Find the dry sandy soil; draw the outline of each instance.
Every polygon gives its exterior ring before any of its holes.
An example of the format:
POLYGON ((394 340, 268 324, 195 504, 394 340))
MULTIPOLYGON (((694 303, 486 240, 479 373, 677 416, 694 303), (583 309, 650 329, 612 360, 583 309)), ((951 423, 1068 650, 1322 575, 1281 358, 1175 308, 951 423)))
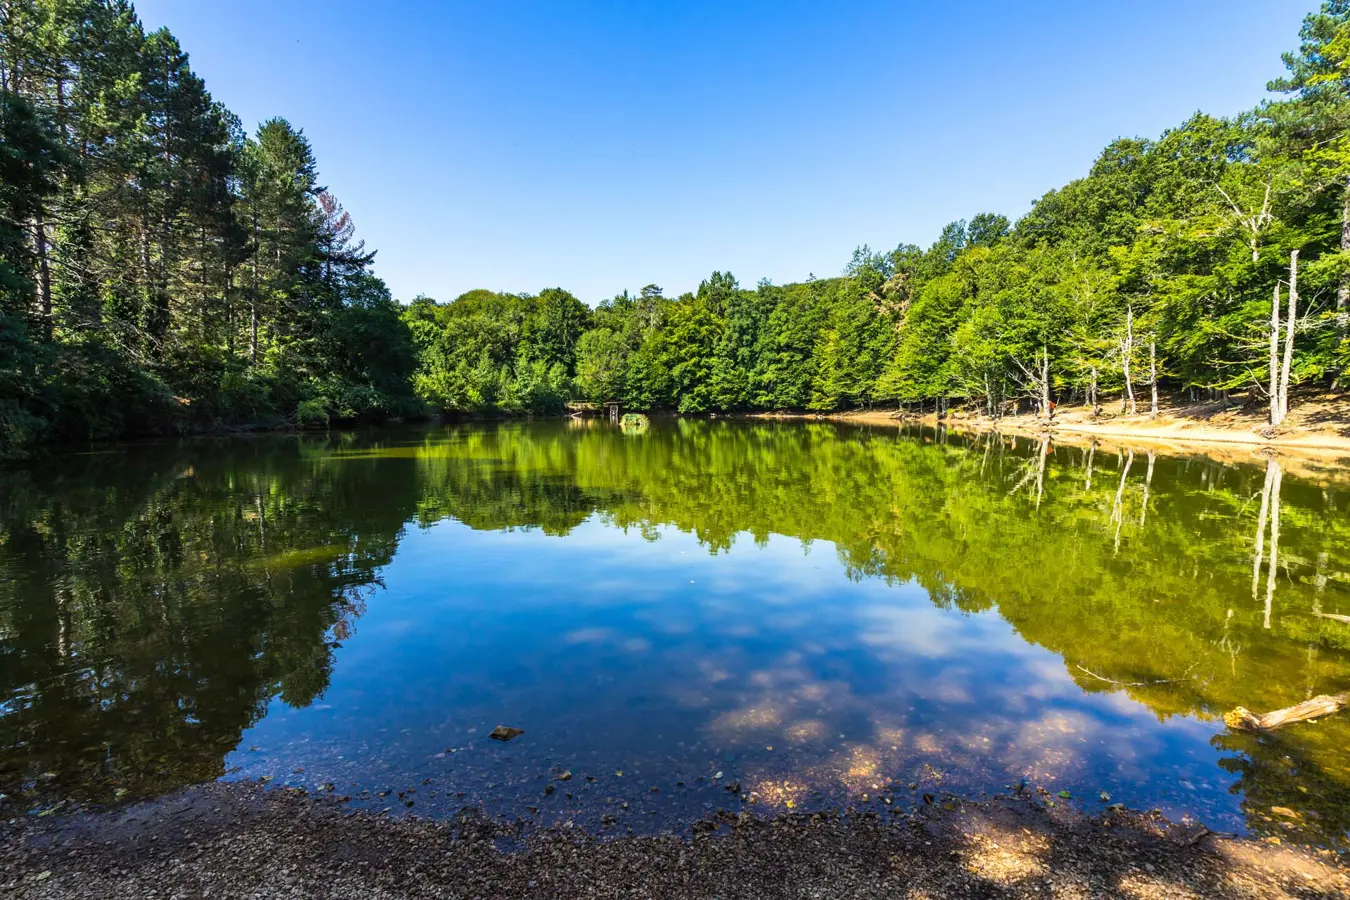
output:
MULTIPOLYGON (((1175 448, 1183 451, 1248 456, 1260 451, 1334 459, 1350 457, 1350 394, 1303 393, 1292 398, 1290 417, 1276 430, 1270 430, 1263 404, 1242 399, 1190 404, 1162 403, 1157 417, 1149 416, 1146 398, 1138 415, 1121 414, 1119 401, 1106 405, 1101 416, 1094 416, 1087 406, 1058 407, 1052 423, 1032 414, 1007 416, 996 421, 979 412, 957 409, 943 419, 948 428, 1030 434, 1050 433, 1062 443, 1071 435, 1115 439, 1125 443, 1175 448)), ((872 410, 816 416, 770 413, 763 417, 820 418, 870 425, 912 423, 937 424, 933 413, 922 416, 907 415, 895 410, 872 410)))
POLYGON ((1213 834, 1199 826, 1173 825, 1153 816, 1116 810, 1094 819, 1029 796, 937 801, 913 813, 805 814, 763 819, 723 812, 695 824, 682 836, 591 836, 566 828, 536 831, 488 822, 469 812, 453 823, 398 819, 348 809, 336 801, 248 784, 214 784, 127 810, 52 820, 12 819, 0 841, 0 895, 17 898, 187 898, 191 897, 382 898, 888 898, 984 897, 1261 898, 1350 897, 1350 871, 1336 854, 1213 834))

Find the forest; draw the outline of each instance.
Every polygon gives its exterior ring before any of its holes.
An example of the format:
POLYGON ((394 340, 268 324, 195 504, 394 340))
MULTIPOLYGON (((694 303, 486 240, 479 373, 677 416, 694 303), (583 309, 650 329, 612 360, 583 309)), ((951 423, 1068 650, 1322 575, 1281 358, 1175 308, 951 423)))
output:
POLYGON ((165 30, 147 33, 127 0, 2 0, 0 9, 0 359, 0 446, 252 426, 298 425, 421 412, 408 380, 414 364, 408 331, 387 288, 370 270, 374 255, 355 236, 352 219, 319 178, 314 151, 301 129, 278 117, 262 123, 251 133, 211 95, 174 37, 165 30))
POLYGON ((670 298, 654 283, 591 306, 560 287, 524 295, 475 290, 445 304, 423 296, 401 305, 371 269, 375 254, 357 239, 352 218, 321 180, 314 150, 299 127, 275 117, 251 131, 211 96, 171 33, 145 31, 128 0, 0 0, 0 455, 62 441, 261 427, 301 427, 435 415, 557 414, 568 400, 619 401, 628 407, 694 413, 743 410, 840 410, 884 404, 938 410, 964 405, 997 417, 1012 403, 1082 402, 1103 410, 1156 410, 1160 397, 1238 392, 1269 406, 1272 427, 1284 420, 1294 385, 1341 389, 1350 360, 1350 0, 1328 0, 1307 17, 1269 100, 1231 119, 1200 113, 1155 138, 1119 138, 1104 149, 1084 177, 1044 195, 1018 220, 987 212, 952 222, 927 249, 906 242, 889 251, 859 247, 838 276, 744 288, 730 272, 715 271, 693 292, 670 298))

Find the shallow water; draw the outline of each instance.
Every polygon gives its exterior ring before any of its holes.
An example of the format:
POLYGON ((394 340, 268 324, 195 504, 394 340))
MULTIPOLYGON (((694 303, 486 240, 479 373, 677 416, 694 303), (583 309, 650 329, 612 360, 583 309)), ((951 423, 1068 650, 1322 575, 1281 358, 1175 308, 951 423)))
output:
POLYGON ((511 819, 671 830, 712 809, 905 808, 945 794, 1041 789, 1092 810, 1114 802, 1202 818, 1209 826, 1343 846, 1350 828, 1350 713, 1257 738, 1227 730, 1221 714, 1239 704, 1261 712, 1350 685, 1350 481, 1342 471, 1164 456, 1114 447, 1056 447, 1034 440, 808 424, 660 420, 632 434, 603 423, 518 423, 130 446, 0 470, 0 789, 6 806, 33 813, 146 799, 204 779, 265 777, 393 811, 442 816, 474 804, 511 819), (526 730, 509 744, 487 738, 498 723, 526 730))

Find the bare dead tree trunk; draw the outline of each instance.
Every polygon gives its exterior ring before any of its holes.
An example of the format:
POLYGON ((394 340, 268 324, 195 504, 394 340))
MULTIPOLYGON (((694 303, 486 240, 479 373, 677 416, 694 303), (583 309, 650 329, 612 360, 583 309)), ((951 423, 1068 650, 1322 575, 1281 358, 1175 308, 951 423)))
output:
POLYGON ((1277 710, 1261 715, 1257 715, 1240 706, 1224 715, 1225 724, 1231 728, 1252 731, 1269 731, 1288 724, 1320 718, 1337 712, 1350 706, 1350 691, 1335 695, 1319 695, 1288 708, 1277 710))
POLYGON ((1097 369, 1094 365, 1091 369, 1090 394, 1089 400, 1093 416, 1098 417, 1101 411, 1099 400, 1098 373, 1097 369))
POLYGON ((1287 315, 1285 325, 1285 340, 1279 387, 1280 418, 1281 422, 1287 417, 1289 410, 1289 389, 1297 319, 1298 287, 1298 273, 1297 268, 1299 249, 1291 250, 1290 263, 1290 272, 1287 315))
POLYGON ((1126 335, 1121 344, 1122 369, 1125 385, 1125 397, 1123 401, 1122 412, 1127 412, 1132 415, 1136 413, 1137 409, 1131 377, 1131 359, 1134 347, 1133 328, 1133 311, 1131 305, 1127 310, 1127 323, 1126 335))
POLYGON ((1272 427, 1278 426, 1283 421, 1279 409, 1279 343, 1280 321, 1280 286, 1277 280, 1274 289, 1270 324, 1269 347, 1269 419, 1272 427))

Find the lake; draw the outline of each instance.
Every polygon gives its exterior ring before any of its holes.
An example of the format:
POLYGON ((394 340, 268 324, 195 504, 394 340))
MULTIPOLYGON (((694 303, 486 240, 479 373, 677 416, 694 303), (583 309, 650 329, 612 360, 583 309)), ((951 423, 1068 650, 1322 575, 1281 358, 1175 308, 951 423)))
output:
POLYGON ((1170 455, 1111 444, 1056 446, 1040 439, 800 422, 659 419, 636 431, 597 421, 522 422, 129 445, 0 468, 0 805, 12 816, 132 803, 207 780, 264 778, 396 813, 446 817, 469 805, 505 818, 647 832, 676 831, 710 810, 907 809, 948 796, 1025 790, 1096 812, 1112 802, 1202 819, 1209 827, 1345 847, 1350 829, 1350 713, 1260 736, 1228 730, 1221 716, 1239 704, 1260 713, 1350 686, 1350 477, 1335 465, 1170 455), (488 738, 497 724, 525 730, 509 743, 488 738))

